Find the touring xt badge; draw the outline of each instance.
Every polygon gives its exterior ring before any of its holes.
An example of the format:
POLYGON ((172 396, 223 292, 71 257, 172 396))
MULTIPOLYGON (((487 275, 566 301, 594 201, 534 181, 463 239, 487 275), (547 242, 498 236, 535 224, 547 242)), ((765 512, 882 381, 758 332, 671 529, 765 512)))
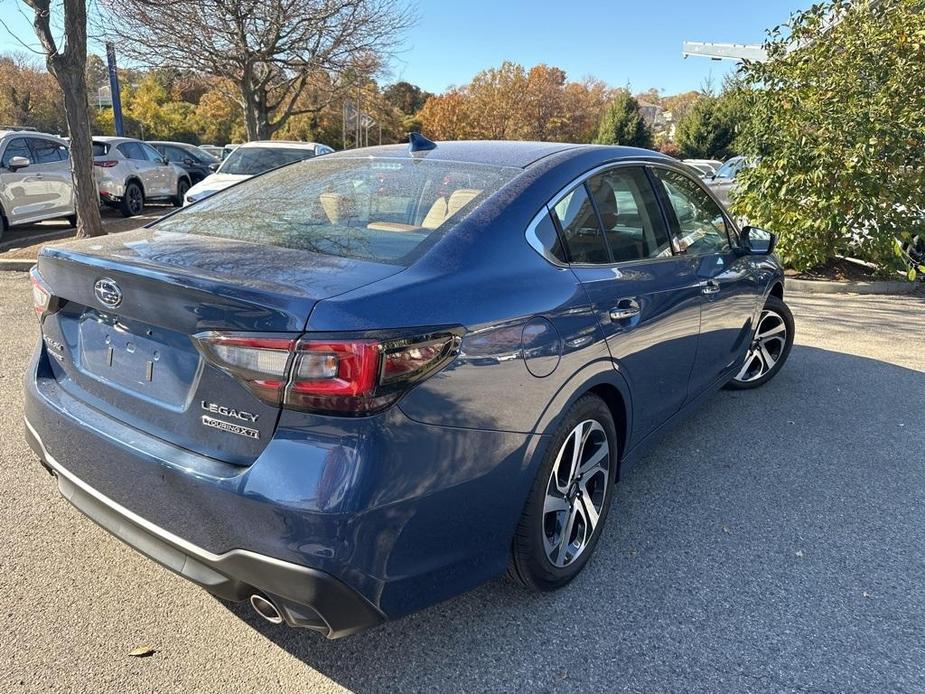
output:
POLYGON ((232 408, 202 400, 201 405, 202 409, 212 413, 248 422, 256 423, 260 415, 232 408))

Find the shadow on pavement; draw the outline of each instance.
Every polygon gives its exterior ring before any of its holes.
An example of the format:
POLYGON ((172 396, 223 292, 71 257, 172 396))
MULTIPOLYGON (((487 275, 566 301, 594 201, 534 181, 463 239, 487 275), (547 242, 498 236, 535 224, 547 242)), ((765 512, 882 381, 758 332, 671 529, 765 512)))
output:
POLYGON ((602 541, 586 571, 568 588, 553 594, 531 595, 502 580, 380 628, 335 642, 262 622, 243 606, 234 606, 235 613, 297 659, 353 691, 485 691, 586 689, 596 691, 913 690, 925 689, 921 657, 925 604, 922 550, 925 545, 925 424, 925 373, 870 359, 798 345, 777 379, 760 390, 718 393, 703 409, 664 437, 663 442, 621 481, 602 541))

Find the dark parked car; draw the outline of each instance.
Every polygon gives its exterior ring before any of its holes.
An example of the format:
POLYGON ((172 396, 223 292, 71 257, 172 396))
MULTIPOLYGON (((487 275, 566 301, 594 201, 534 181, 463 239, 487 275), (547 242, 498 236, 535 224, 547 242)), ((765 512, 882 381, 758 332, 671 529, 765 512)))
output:
POLYGON ((640 149, 517 142, 430 143, 417 137, 410 149, 396 145, 337 153, 267 172, 137 231, 45 247, 31 276, 42 335, 25 379, 27 438, 69 501, 124 542, 224 599, 249 601, 265 619, 341 636, 450 598, 506 571, 529 588, 544 591, 567 585, 590 559, 614 497, 614 483, 663 430, 720 387, 753 388, 773 378, 788 357, 794 334, 771 233, 737 226, 700 182, 668 157, 640 149))
POLYGON ((212 166, 220 164, 220 160, 198 147, 184 143, 157 141, 148 141, 147 144, 151 145, 171 163, 181 167, 189 174, 193 186, 213 172, 212 166))

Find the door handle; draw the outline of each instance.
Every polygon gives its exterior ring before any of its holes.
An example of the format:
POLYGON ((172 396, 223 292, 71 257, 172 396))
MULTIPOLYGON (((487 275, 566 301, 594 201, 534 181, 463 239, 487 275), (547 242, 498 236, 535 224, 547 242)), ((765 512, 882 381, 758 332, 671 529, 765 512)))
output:
POLYGON ((634 299, 624 299, 619 301, 616 307, 610 309, 609 314, 611 321, 622 321, 640 315, 640 308, 638 302, 634 299))
POLYGON ((706 295, 710 295, 718 293, 720 290, 720 285, 717 281, 713 280, 707 280, 702 287, 702 293, 706 295))

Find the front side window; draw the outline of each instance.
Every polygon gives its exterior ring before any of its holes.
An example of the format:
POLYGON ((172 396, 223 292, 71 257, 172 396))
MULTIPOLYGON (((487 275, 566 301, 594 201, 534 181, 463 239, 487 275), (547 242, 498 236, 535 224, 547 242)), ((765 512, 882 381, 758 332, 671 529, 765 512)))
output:
POLYGON ((724 215, 719 206, 699 184, 687 176, 671 170, 655 168, 654 173, 662 183, 678 223, 678 237, 680 249, 689 254, 698 255, 730 251, 729 232, 724 215))
POLYGON ((66 158, 66 151, 64 147, 53 141, 39 138, 31 138, 31 146, 38 164, 57 163, 66 158))
POLYGON ((143 157, 149 161, 159 163, 163 161, 163 156, 155 149, 149 145, 141 143, 139 143, 135 146, 140 147, 143 157))
POLYGON ((220 173, 238 175, 256 175, 278 167, 313 157, 314 153, 311 149, 303 148, 269 147, 239 147, 230 153, 221 167, 220 173))
POLYGON ((25 138, 14 138, 6 146, 0 165, 5 169, 9 169, 10 163, 13 157, 23 157, 31 161, 33 157, 25 138))
POLYGON ((640 168, 617 168, 589 178, 587 185, 592 194, 614 262, 623 262, 672 256, 669 233, 666 227, 652 187, 644 171, 640 168))
POLYGON ((198 234, 307 250, 328 255, 406 265, 415 257, 420 245, 448 232, 488 197, 521 172, 520 169, 466 163, 387 159, 321 157, 264 174, 218 193, 159 221, 154 228, 163 232, 198 234))
POLYGON ((591 199, 583 183, 564 196, 552 209, 558 221, 570 261, 579 264, 609 264, 612 260, 591 199))

